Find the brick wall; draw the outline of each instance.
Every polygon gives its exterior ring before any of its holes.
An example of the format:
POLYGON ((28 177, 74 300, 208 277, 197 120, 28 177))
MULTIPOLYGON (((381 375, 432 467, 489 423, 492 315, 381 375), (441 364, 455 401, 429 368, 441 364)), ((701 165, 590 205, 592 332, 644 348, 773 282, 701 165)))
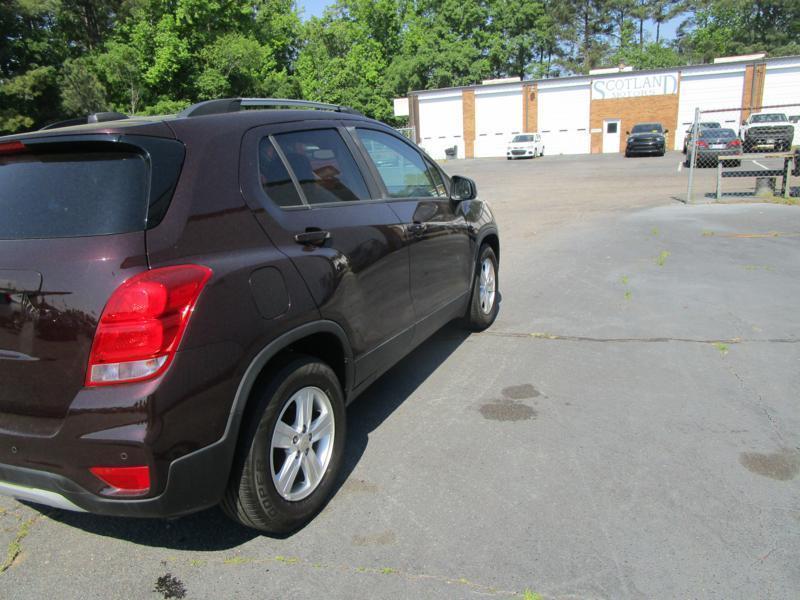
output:
POLYGON ((620 98, 600 100, 591 100, 590 115, 590 128, 594 130, 599 128, 600 132, 591 133, 591 153, 601 153, 603 135, 602 131, 604 119, 621 119, 620 130, 620 146, 619 151, 623 153, 626 142, 626 134, 636 123, 651 122, 660 122, 669 132, 667 139, 667 149, 671 148, 674 144, 674 136, 677 126, 679 93, 670 95, 647 96, 628 98, 620 98))
POLYGON ((523 132, 536 132, 538 127, 538 94, 537 83, 527 84, 523 86, 523 132))
POLYGON ((462 97, 463 132, 465 149, 465 158, 474 158, 475 126, 475 97, 474 90, 462 90, 462 97))

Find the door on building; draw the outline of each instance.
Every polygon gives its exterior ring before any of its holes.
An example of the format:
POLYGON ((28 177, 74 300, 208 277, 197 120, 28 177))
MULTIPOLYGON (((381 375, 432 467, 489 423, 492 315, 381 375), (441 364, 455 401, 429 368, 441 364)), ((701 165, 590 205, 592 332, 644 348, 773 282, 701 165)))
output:
POLYGON ((602 149, 603 153, 616 153, 620 152, 620 129, 621 123, 620 119, 606 119, 603 123, 603 142, 602 149))

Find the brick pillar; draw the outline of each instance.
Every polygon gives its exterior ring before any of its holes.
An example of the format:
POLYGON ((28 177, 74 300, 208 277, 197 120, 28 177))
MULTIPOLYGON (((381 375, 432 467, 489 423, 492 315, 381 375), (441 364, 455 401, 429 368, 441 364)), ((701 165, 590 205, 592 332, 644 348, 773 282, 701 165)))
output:
POLYGON ((523 132, 537 132, 538 122, 538 93, 537 83, 523 85, 523 132))
POLYGON ((474 90, 463 90, 462 94, 463 132, 465 148, 465 158, 474 158, 475 124, 475 97, 474 90))

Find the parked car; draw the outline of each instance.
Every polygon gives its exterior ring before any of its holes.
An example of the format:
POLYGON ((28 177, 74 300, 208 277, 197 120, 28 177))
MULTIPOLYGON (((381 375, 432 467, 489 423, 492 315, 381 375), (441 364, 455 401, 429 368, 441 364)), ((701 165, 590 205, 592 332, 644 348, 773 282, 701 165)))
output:
POLYGON ((778 151, 790 149, 794 136, 794 127, 784 113, 775 112, 775 113, 753 113, 743 123, 739 133, 746 152, 754 152, 766 150, 773 150, 778 151))
POLYGON ((665 153, 666 145, 665 136, 667 132, 660 123, 641 123, 634 125, 631 131, 626 132, 627 138, 625 156, 628 157, 638 154, 654 154, 662 157, 665 153))
POLYGON ((89 118, 99 122, 0 138, 0 297, 15 299, 0 311, 0 492, 35 503, 107 515, 175 517, 218 504, 239 523, 267 532, 289 533, 312 519, 333 492, 343 464, 346 433, 345 407, 388 369, 450 320, 459 319, 472 331, 490 327, 498 312, 499 235, 492 212, 470 179, 448 175, 419 148, 387 126, 341 106, 285 100, 235 98, 202 102, 175 116, 108 120, 100 114, 89 118), (48 336, 36 324, 46 317, 48 336))
POLYGON ((535 158, 544 154, 544 146, 541 135, 538 133, 516 134, 508 144, 507 149, 507 159, 510 160, 517 158, 535 158))
MULTIPOLYGON (((687 153, 687 149, 691 141, 694 129, 694 125, 686 130, 685 135, 682 152, 685 154, 687 153)), ((701 122, 697 124, 698 130, 709 128, 720 128, 721 124, 718 122, 701 122)))
MULTIPOLYGON (((716 166, 720 156, 740 156, 742 152, 742 143, 734 130, 727 128, 720 128, 716 129, 705 129, 700 131, 696 143, 690 146, 690 151, 684 164, 689 167, 692 157, 692 153, 696 153, 695 166, 702 167, 716 166)), ((741 165, 741 160, 726 160, 724 166, 736 167, 741 165)))

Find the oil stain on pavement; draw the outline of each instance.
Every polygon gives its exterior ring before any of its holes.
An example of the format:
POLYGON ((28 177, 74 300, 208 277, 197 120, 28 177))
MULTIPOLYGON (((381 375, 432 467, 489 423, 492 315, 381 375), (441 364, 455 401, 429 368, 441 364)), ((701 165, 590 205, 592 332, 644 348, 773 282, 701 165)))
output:
POLYGON ((794 478, 800 471, 800 455, 796 452, 789 450, 783 450, 779 452, 766 454, 758 453, 740 453, 740 463, 746 468, 753 473, 781 481, 786 481, 794 478))
POLYGON ((537 412, 531 407, 520 402, 520 400, 535 398, 542 394, 530 384, 523 384, 504 388, 502 391, 504 398, 491 401, 482 405, 479 410, 484 418, 489 420, 504 421, 514 421, 529 420, 537 417, 537 412))

